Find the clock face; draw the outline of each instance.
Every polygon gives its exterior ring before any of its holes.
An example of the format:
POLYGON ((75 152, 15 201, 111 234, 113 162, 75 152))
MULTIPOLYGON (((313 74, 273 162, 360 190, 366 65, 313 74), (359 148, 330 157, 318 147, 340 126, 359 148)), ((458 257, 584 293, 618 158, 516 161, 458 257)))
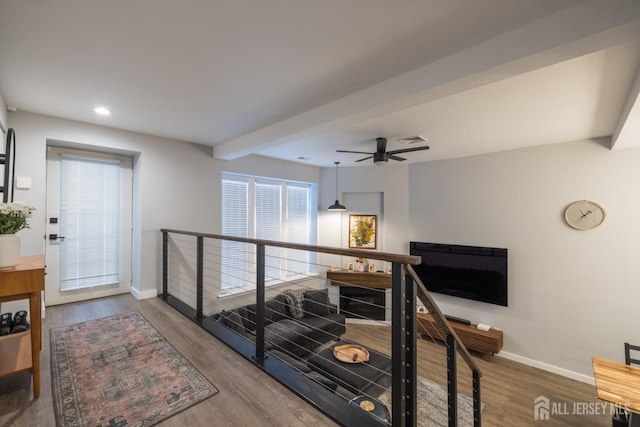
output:
POLYGON ((593 229, 601 225, 604 221, 606 217, 606 212, 602 206, 592 201, 584 200, 580 200, 569 205, 565 211, 565 219, 568 225, 578 230, 588 230, 593 229))

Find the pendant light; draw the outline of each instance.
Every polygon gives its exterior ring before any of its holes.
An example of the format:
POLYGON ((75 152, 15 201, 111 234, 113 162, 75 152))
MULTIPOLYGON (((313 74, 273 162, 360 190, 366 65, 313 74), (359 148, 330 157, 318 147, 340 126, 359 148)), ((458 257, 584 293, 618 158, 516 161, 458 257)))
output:
POLYGON ((338 200, 338 166, 341 162, 333 162, 336 166, 336 199, 333 205, 332 205, 327 209, 330 211, 345 211, 346 207, 345 206, 340 204, 338 200))

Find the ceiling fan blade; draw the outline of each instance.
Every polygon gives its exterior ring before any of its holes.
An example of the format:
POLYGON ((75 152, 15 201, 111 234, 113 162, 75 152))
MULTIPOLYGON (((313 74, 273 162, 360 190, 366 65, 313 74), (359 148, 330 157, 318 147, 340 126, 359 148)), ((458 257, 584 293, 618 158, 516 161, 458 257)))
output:
POLYGON ((387 153, 387 158, 392 159, 398 161, 403 161, 407 159, 400 157, 393 155, 389 155, 391 154, 387 153))
POLYGON ((365 160, 367 160, 373 158, 373 156, 369 156, 355 161, 356 162, 361 162, 365 160))
POLYGON ((423 146, 421 147, 416 147, 404 149, 389 151, 388 154, 397 154, 411 152, 425 150, 427 150, 431 147, 427 146, 423 146))
POLYGON ((336 150, 336 152, 344 153, 348 153, 365 154, 371 154, 373 153, 367 152, 358 151, 342 150, 336 150))
POLYGON ((378 153, 382 153, 386 151, 387 139, 383 137, 378 137, 377 139, 376 137, 377 145, 377 151, 378 153))

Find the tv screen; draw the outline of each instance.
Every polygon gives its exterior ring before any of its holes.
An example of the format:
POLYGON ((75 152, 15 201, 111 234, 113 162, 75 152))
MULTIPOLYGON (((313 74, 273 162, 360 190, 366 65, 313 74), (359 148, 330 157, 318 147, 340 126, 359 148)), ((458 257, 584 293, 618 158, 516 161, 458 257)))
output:
POLYGON ((507 290, 507 249, 418 242, 411 241, 410 246, 410 254, 421 257, 422 263, 413 267, 420 279, 429 291, 508 307, 507 290))

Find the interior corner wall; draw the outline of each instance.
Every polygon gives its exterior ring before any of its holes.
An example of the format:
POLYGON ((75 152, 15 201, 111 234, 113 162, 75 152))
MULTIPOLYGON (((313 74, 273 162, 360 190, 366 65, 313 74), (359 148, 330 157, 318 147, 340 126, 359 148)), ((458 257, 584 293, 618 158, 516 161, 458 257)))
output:
POLYGON ((7 110, 5 102, 2 93, 0 93, 0 130, 5 133, 7 132, 8 126, 7 110))
POLYGON ((46 161, 46 140, 55 140, 71 146, 80 144, 83 148, 121 153, 134 157, 134 232, 132 258, 133 280, 133 294, 140 297, 153 296, 161 285, 161 228, 167 228, 215 232, 220 216, 218 207, 219 193, 216 183, 216 161, 212 160, 212 148, 184 142, 162 138, 24 112, 8 114, 9 125, 16 129, 16 175, 32 177, 32 189, 15 191, 15 199, 34 205, 38 208, 30 222, 31 228, 20 231, 22 243, 22 255, 43 254, 45 249, 46 161))
POLYGON ((640 263, 638 259, 640 196, 640 149, 608 150, 608 141, 589 140, 543 146, 459 159, 438 161, 411 165, 409 174, 410 208, 410 240, 508 248, 508 308, 435 294, 435 298, 445 313, 499 327, 504 331, 504 356, 587 382, 592 382, 591 356, 597 356, 623 361, 623 342, 640 343, 638 322, 640 263), (603 225, 591 231, 576 231, 564 223, 564 210, 571 202, 582 199, 594 200, 607 209, 607 218, 603 225))
MULTIPOLYGON (((345 195, 349 195, 352 200, 357 200, 357 193, 376 193, 376 200, 383 200, 382 211, 382 217, 379 221, 380 235, 384 236, 382 242, 375 251, 379 251, 399 253, 408 253, 408 226, 409 216, 408 212, 409 200, 408 184, 409 170, 407 165, 389 165, 382 166, 340 167, 338 183, 339 191, 338 196, 341 202, 345 200, 345 195)), ((326 209, 335 201, 335 168, 323 168, 321 175, 319 217, 319 245, 337 247, 349 246, 343 242, 348 242, 348 214, 365 214, 374 212, 363 212, 361 206, 350 206, 346 204, 347 211, 341 212, 330 212, 326 209)), ((346 262, 352 262, 337 256, 328 256, 323 259, 322 263, 326 265, 338 265, 345 269, 346 262)))

